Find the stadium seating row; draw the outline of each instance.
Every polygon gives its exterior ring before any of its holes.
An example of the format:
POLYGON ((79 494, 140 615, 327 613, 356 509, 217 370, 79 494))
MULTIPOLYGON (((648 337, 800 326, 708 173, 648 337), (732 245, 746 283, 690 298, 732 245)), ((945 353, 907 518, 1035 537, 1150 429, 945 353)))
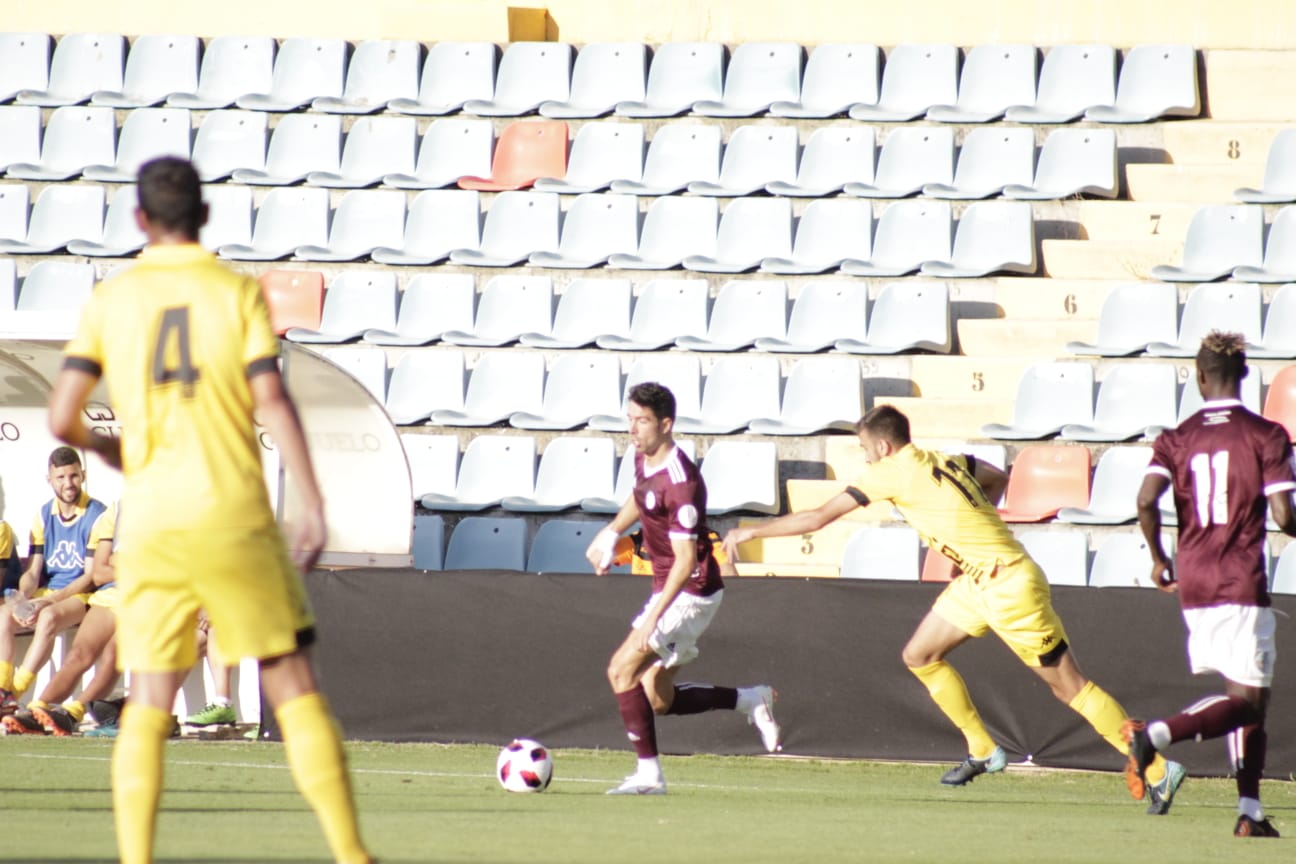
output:
POLYGON ((472 113, 489 116, 514 116, 534 112, 557 117, 589 117, 615 113, 639 117, 673 116, 689 111, 707 116, 740 117, 764 113, 792 117, 824 117, 848 112, 852 117, 902 122, 923 116, 943 122, 989 122, 1005 115, 1017 122, 1062 123, 1079 117, 1102 122, 1144 122, 1160 116, 1195 116, 1200 109, 1195 50, 1184 45, 1141 45, 1129 50, 1117 75, 1117 52, 1109 45, 1071 45, 1048 48, 1041 68, 1038 48, 1030 45, 985 45, 969 48, 961 62, 958 46, 943 44, 899 45, 883 55, 876 45, 827 43, 809 53, 796 43, 753 42, 736 45, 726 64, 725 45, 713 42, 663 44, 651 52, 643 43, 590 43, 578 51, 562 42, 511 42, 500 57, 494 43, 438 42, 427 48, 415 41, 372 40, 355 45, 336 39, 216 37, 204 47, 194 35, 141 35, 128 46, 123 35, 102 33, 68 33, 52 48, 47 33, 0 33, 0 100, 47 106, 92 102, 120 108, 160 104, 194 108, 240 107, 268 111, 293 111, 307 106, 322 112, 367 113, 383 110, 420 114, 472 113))
MULTIPOLYGON (((875 224, 870 203, 846 199, 815 200, 798 220, 789 199, 752 197, 733 199, 722 212, 715 198, 670 196, 652 199, 642 220, 637 196, 606 193, 581 194, 564 213, 557 192, 500 192, 482 218, 476 191, 426 189, 407 206, 406 193, 395 190, 351 190, 332 211, 328 189, 284 186, 270 190, 255 211, 249 187, 207 187, 210 218, 199 239, 226 259, 268 261, 292 256, 308 261, 351 261, 369 257, 382 264, 425 265, 443 262, 480 267, 532 266, 587 269, 604 265, 620 269, 663 270, 678 267, 700 272, 735 273, 757 269, 788 274, 840 271, 861 276, 897 276, 915 272, 943 278, 970 278, 997 272, 1032 273, 1037 269, 1033 212, 1028 202, 973 202, 955 223, 949 202, 903 201, 888 205, 875 224)), ((105 187, 55 183, 43 188, 29 212, 26 186, 0 186, 0 252, 37 256, 63 250, 82 255, 129 255, 141 248, 145 239, 133 222, 135 199, 127 187, 105 211, 105 187)))
MULTIPOLYGON (((460 520, 451 531, 447 548, 445 518, 432 513, 415 515, 413 548, 416 568, 426 570, 455 569, 517 570, 538 573, 588 573, 584 552, 602 523, 585 520, 549 519, 540 524, 528 547, 526 519, 511 517, 468 516, 460 520)), ((1102 535, 1092 553, 1086 531, 1033 530, 1020 532, 1017 537, 1041 566, 1051 584, 1105 588, 1151 588, 1146 541, 1138 533, 1113 533, 1102 535)), ((912 581, 949 581, 952 565, 936 551, 923 548, 915 530, 898 526, 853 526, 837 565, 824 569, 843 578, 886 579, 912 581)), ((1296 544, 1288 544, 1278 556, 1268 556, 1272 592, 1296 595, 1296 544)), ((778 562, 766 562, 757 566, 778 573, 778 562)), ((1166 549, 1173 555, 1174 537, 1165 537, 1166 549)), ((753 569, 739 564, 740 572, 753 569)))
POLYGON ((704 385, 698 356, 656 351, 635 356, 622 376, 620 358, 613 354, 581 352, 558 356, 548 370, 542 353, 515 349, 482 353, 465 384, 464 353, 457 351, 416 351, 404 353, 387 378, 386 353, 370 346, 326 349, 322 355, 358 378, 398 425, 426 424, 451 427, 483 427, 505 422, 524 429, 567 429, 585 426, 606 431, 626 431, 625 397, 631 387, 645 381, 657 381, 671 388, 677 399, 677 431, 692 434, 729 434, 741 430, 770 435, 809 435, 826 430, 849 430, 863 412, 863 379, 859 361, 852 357, 812 356, 797 360, 783 379, 777 357, 745 355, 723 357, 710 369, 704 385))
POLYGON ((1254 359, 1296 358, 1296 287, 1286 283, 1275 290, 1267 307, 1262 310, 1262 293, 1259 285, 1247 283, 1210 283, 1193 286, 1180 313, 1177 287, 1169 284, 1144 282, 1115 284, 1104 300, 1097 326, 1095 343, 1071 342, 1066 347, 1072 354, 1116 357, 1143 354, 1165 357, 1194 357, 1203 336, 1211 329, 1225 329, 1244 334, 1248 343, 1248 356, 1254 359))
MULTIPOLYGON (((1093 367, 1084 362, 1037 362, 1026 369, 1018 385, 1011 424, 989 424, 981 428, 982 435, 999 440, 1037 440, 1057 436, 1068 440, 1098 442, 1127 440, 1144 435, 1152 436, 1183 421, 1201 407, 1201 397, 1194 382, 1183 383, 1176 411, 1174 367, 1168 364, 1122 364, 1110 368, 1094 400, 1093 367)), ((1296 440, 1296 367, 1284 367, 1275 374, 1261 407, 1261 386, 1257 372, 1243 380, 1243 402, 1248 408, 1286 426, 1296 440)))
POLYGON ((531 347, 567 349, 596 345, 607 350, 650 351, 668 347, 713 352, 753 348, 770 352, 807 353, 830 348, 849 353, 893 354, 915 349, 948 352, 951 340, 949 296, 944 283, 917 282, 885 284, 870 310, 867 284, 836 280, 805 284, 788 313, 788 291, 785 281, 731 281, 722 285, 713 302, 704 279, 661 279, 644 284, 632 309, 630 280, 581 277, 569 282, 555 304, 550 276, 502 275, 489 280, 478 299, 471 274, 418 275, 399 293, 393 272, 349 271, 339 274, 326 293, 318 325, 285 330, 289 341, 333 344, 359 339, 375 345, 417 345, 438 341, 464 346, 499 347, 516 341, 531 347))
POLYGON ((1118 189, 1116 133, 1111 129, 1057 129, 1048 135, 1036 159, 1035 132, 1028 128, 981 128, 970 131, 956 153, 954 129, 937 127, 899 127, 886 136, 875 159, 876 129, 840 124, 814 129, 800 150, 795 126, 741 125, 723 146, 721 126, 682 121, 662 125, 645 147, 645 127, 635 123, 597 122, 583 124, 570 146, 564 121, 518 121, 505 128, 495 144, 492 121, 443 118, 432 121, 420 141, 413 117, 361 117, 344 136, 340 116, 284 115, 268 138, 265 114, 227 110, 208 113, 194 134, 188 109, 140 108, 129 113, 118 132, 111 108, 68 106, 55 109, 42 133, 40 107, 0 105, 0 169, 13 179, 58 181, 81 177, 100 182, 132 182, 140 164, 164 154, 194 159, 205 182, 233 181, 253 185, 309 185, 354 189, 378 184, 417 189, 450 186, 496 192, 533 186, 541 191, 580 193, 608 189, 642 195, 689 193, 731 198, 757 192, 815 198, 840 192, 859 197, 886 198, 920 194, 937 198, 970 199, 997 196, 1040 200, 1084 194, 1113 198, 1118 189))
MULTIPOLYGON (((498 506, 507 511, 545 513, 579 508, 590 513, 615 513, 633 486, 633 450, 629 448, 618 464, 612 437, 562 436, 553 438, 542 450, 537 466, 537 441, 531 436, 477 435, 471 439, 460 458, 457 436, 401 433, 410 466, 415 500, 430 510, 476 512, 498 506)), ((773 514, 780 511, 781 498, 775 445, 771 442, 721 440, 713 442, 698 464, 708 487, 707 513, 713 515, 739 511, 773 514)), ((680 440, 680 444, 692 458, 695 452, 692 441, 680 440)))

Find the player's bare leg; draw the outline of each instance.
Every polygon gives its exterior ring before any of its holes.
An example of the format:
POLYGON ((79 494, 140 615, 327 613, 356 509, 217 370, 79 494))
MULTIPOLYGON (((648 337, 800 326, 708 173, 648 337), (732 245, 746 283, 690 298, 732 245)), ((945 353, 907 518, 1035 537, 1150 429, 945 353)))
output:
POLYGON ((13 693, 18 697, 29 688, 39 670, 51 658, 55 636, 82 621, 88 608, 80 598, 70 597, 41 609, 37 615, 31 643, 20 667, 14 672, 13 693))
POLYGON ((261 684, 283 734, 285 753, 295 784, 316 814, 335 860, 341 864, 368 864, 372 861, 361 840, 353 795, 339 728, 323 695, 319 693, 307 649, 302 648, 290 654, 260 660, 261 684))
POLYGON ((94 689, 95 682, 102 685, 115 661, 115 650, 105 659, 103 655, 107 646, 113 644, 117 618, 110 608, 92 605, 87 611, 77 631, 71 647, 62 665, 38 697, 28 704, 28 709, 46 731, 56 736, 66 736, 72 734, 85 715, 88 702, 110 691, 117 678, 115 667, 111 669, 111 680, 101 693, 94 689), (95 680, 79 700, 66 701, 75 691, 83 675, 97 661, 95 680))

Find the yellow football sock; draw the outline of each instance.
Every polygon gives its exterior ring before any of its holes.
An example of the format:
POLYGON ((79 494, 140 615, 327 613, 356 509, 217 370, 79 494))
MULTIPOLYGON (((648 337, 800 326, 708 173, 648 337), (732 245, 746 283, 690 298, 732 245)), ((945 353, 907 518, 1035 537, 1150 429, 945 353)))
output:
POLYGON ((6 661, 0 661, 0 688, 13 692, 14 676, 14 667, 12 662, 6 661))
POLYGON ((275 715, 282 732, 286 757, 297 788, 316 813, 334 858, 342 864, 368 864, 371 860, 360 839, 357 817, 340 731, 322 694, 312 693, 289 700, 276 709, 275 715))
POLYGON ((36 673, 28 670, 24 667, 19 667, 13 674, 13 685, 12 689, 16 697, 20 695, 28 689, 34 681, 36 677, 36 673))
MULTIPOLYGON (((1105 691, 1090 680, 1069 704, 1071 708, 1081 715, 1088 723, 1122 755, 1128 755, 1128 748, 1121 731, 1123 725, 1128 718, 1123 708, 1105 691)), ((1159 783, 1165 774, 1165 760, 1159 753, 1145 771, 1148 782, 1154 784, 1159 783)))
POLYGON ((80 700, 71 700, 64 702, 62 706, 78 724, 83 720, 87 710, 86 706, 80 700))
POLYGON ((922 667, 911 667, 910 671, 921 681, 942 712, 962 731, 967 742, 969 755, 977 759, 987 759, 994 751, 996 744, 983 724, 960 675, 949 663, 941 660, 922 667))
POLYGON ((35 708, 47 709, 49 706, 47 702, 39 699, 33 699, 28 702, 27 707, 29 711, 35 708))
POLYGON ((113 800, 119 857, 122 864, 151 864, 156 817, 163 779, 163 746, 170 734, 173 722, 172 714, 151 706, 128 704, 122 711, 119 734, 114 747, 111 770, 113 800))

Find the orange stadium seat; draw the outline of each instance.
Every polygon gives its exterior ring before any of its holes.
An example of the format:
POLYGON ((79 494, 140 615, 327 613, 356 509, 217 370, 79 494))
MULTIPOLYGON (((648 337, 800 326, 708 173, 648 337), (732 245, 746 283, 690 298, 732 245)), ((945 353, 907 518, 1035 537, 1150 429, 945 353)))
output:
POLYGON ((512 124, 500 134, 493 157, 490 177, 461 177, 458 182, 459 188, 486 191, 518 190, 530 187, 536 179, 543 177, 558 178, 565 176, 568 138, 568 125, 561 121, 527 121, 512 124))
POLYGON ((1280 370, 1271 381, 1264 403, 1262 415, 1272 421, 1282 424, 1288 431, 1290 437, 1296 441, 1296 366, 1288 366, 1280 370))
POLYGON ((1005 522, 1039 522, 1053 518, 1063 506, 1088 507, 1089 493, 1091 456, 1088 448, 1082 446, 1072 447, 1045 445, 1027 445, 1019 451, 1012 465, 1000 514, 1005 522))
POLYGON ((960 572, 954 562, 937 550, 928 547, 920 573, 920 581, 927 582, 951 582, 956 573, 960 572))
POLYGON ((268 270, 258 278, 270 309, 272 328, 280 337, 291 328, 298 327, 317 330, 321 322, 324 288, 324 274, 317 271, 281 270, 268 270))

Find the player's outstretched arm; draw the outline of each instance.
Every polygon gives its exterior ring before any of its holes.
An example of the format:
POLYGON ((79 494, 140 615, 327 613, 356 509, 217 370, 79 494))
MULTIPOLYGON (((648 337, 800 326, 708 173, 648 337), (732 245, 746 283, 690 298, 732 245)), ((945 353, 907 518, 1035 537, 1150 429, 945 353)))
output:
POLYGON ((1172 593, 1177 590, 1176 580, 1171 563, 1164 549, 1161 538, 1162 523, 1159 505, 1159 500, 1171 483, 1169 479, 1159 474, 1146 474, 1137 497, 1138 521, 1148 546, 1152 559, 1151 580, 1161 590, 1172 593))
POLYGON ((313 567, 323 549, 327 534, 324 506, 302 427, 295 406, 283 385, 282 377, 277 369, 260 371, 249 379, 255 407, 262 424, 266 427, 279 450, 281 461, 301 500, 302 508, 290 542, 294 562, 304 572, 313 567))
POLYGON ((91 450, 96 453, 109 465, 121 469, 120 441, 116 438, 104 435, 90 429, 81 419, 86 404, 93 389, 98 381, 98 376, 79 368, 70 368, 65 366, 60 372, 49 400, 48 407, 49 427, 52 434, 70 446, 91 450))
POLYGON ((726 534, 723 542, 725 553, 731 561, 738 561, 738 546, 753 539, 769 537, 790 536, 813 533, 841 517, 861 504, 850 493, 842 492, 815 509, 791 513, 751 526, 743 526, 732 529, 726 534))

